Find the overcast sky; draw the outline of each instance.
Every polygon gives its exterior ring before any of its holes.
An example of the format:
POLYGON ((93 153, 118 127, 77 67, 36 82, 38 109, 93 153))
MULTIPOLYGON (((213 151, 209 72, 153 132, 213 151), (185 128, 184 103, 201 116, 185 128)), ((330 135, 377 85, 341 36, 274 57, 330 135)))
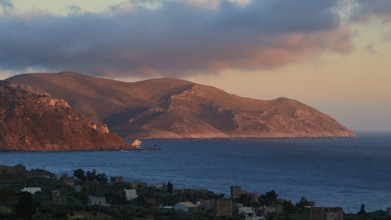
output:
POLYGON ((215 86, 238 95, 260 99, 271 99, 283 96, 298 100, 332 116, 353 130, 391 130, 391 0, 329 0, 325 1, 303 0, 147 0, 59 0, 55 1, 43 0, 0 0, 0 79, 25 72, 55 72, 67 70, 130 81, 159 77, 175 77, 215 86))

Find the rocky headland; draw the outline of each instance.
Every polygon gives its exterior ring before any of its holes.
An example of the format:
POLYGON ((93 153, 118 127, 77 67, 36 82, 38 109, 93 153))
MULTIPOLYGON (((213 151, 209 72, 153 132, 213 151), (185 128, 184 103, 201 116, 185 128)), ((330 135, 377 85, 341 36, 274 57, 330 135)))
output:
POLYGON ((67 102, 62 99, 52 97, 47 93, 33 87, 18 85, 3 81, 0 81, 0 151, 55 151, 78 150, 106 150, 125 149, 129 147, 120 136, 110 133, 107 125, 103 124, 98 125, 86 119, 72 108, 67 102))

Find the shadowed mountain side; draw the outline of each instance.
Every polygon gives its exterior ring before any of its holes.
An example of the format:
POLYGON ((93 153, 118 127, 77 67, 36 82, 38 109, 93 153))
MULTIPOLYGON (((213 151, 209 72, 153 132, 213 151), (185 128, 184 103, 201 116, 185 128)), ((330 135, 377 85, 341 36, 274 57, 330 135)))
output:
POLYGON ((37 89, 25 86, 17 85, 2 81, 0 81, 0 150, 23 151, 53 151, 76 150, 108 150, 125 149, 129 147, 120 136, 114 134, 110 134, 106 125, 99 126, 87 120, 81 115, 72 109, 68 103, 60 99, 53 98, 48 94, 37 89))
POLYGON ((63 72, 59 73, 47 73, 25 74, 12 77, 6 80, 39 88, 52 94, 56 97, 65 99, 76 109, 91 120, 106 123, 111 127, 113 131, 125 136, 144 138, 227 138, 236 137, 269 138, 292 137, 351 137, 355 134, 330 117, 312 108, 297 101, 285 98, 267 101, 245 98, 230 94, 214 87, 197 84, 182 80, 162 78, 130 83, 98 78, 70 72, 63 72))

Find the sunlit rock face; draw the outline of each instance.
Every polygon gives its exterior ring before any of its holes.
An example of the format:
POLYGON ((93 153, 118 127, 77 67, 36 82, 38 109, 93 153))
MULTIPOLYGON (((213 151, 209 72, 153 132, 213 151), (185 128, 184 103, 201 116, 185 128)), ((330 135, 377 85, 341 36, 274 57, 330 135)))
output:
POLYGON ((0 150, 46 151, 77 150, 99 150, 122 149, 127 147, 123 139, 116 135, 108 132, 107 126, 102 126, 101 132, 94 128, 93 123, 88 120, 71 108, 67 102, 61 99, 54 98, 47 93, 31 87, 18 85, 0 81, 0 150))

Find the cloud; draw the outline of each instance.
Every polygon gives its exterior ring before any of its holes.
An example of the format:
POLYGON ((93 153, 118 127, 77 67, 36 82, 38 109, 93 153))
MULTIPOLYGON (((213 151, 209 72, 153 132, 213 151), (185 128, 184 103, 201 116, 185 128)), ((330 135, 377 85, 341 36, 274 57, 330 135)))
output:
POLYGON ((72 5, 67 6, 67 8, 70 14, 77 14, 82 12, 81 8, 79 6, 75 5, 72 4, 72 5))
POLYGON ((4 16, 0 18, 0 70, 24 71, 29 68, 51 71, 70 70, 100 75, 124 76, 137 75, 163 75, 178 76, 187 74, 216 73, 224 69, 243 69, 274 68, 293 63, 308 60, 326 51, 341 53, 348 53, 353 47, 349 29, 341 25, 339 17, 333 10, 338 0, 319 1, 307 0, 288 1, 284 0, 262 1, 217 1, 217 5, 212 7, 194 6, 198 3, 203 4, 204 0, 172 1, 161 2, 150 0, 149 4, 155 7, 143 7, 135 5, 123 4, 114 6, 106 13, 72 13, 66 16, 58 16, 48 13, 31 16, 4 16))
POLYGON ((14 6, 12 2, 10 1, 12 0, 0 0, 0 5, 3 9, 3 11, 6 11, 13 8, 14 6))
POLYGON ((389 0, 356 0, 358 5, 358 7, 356 11, 355 12, 354 16, 352 16, 352 20, 360 21, 365 20, 367 20, 373 17, 377 17, 381 19, 382 21, 386 22, 390 22, 391 20, 391 1, 389 0))
POLYGON ((391 29, 387 30, 387 31, 383 33, 383 41, 388 42, 386 41, 391 41, 391 29))

